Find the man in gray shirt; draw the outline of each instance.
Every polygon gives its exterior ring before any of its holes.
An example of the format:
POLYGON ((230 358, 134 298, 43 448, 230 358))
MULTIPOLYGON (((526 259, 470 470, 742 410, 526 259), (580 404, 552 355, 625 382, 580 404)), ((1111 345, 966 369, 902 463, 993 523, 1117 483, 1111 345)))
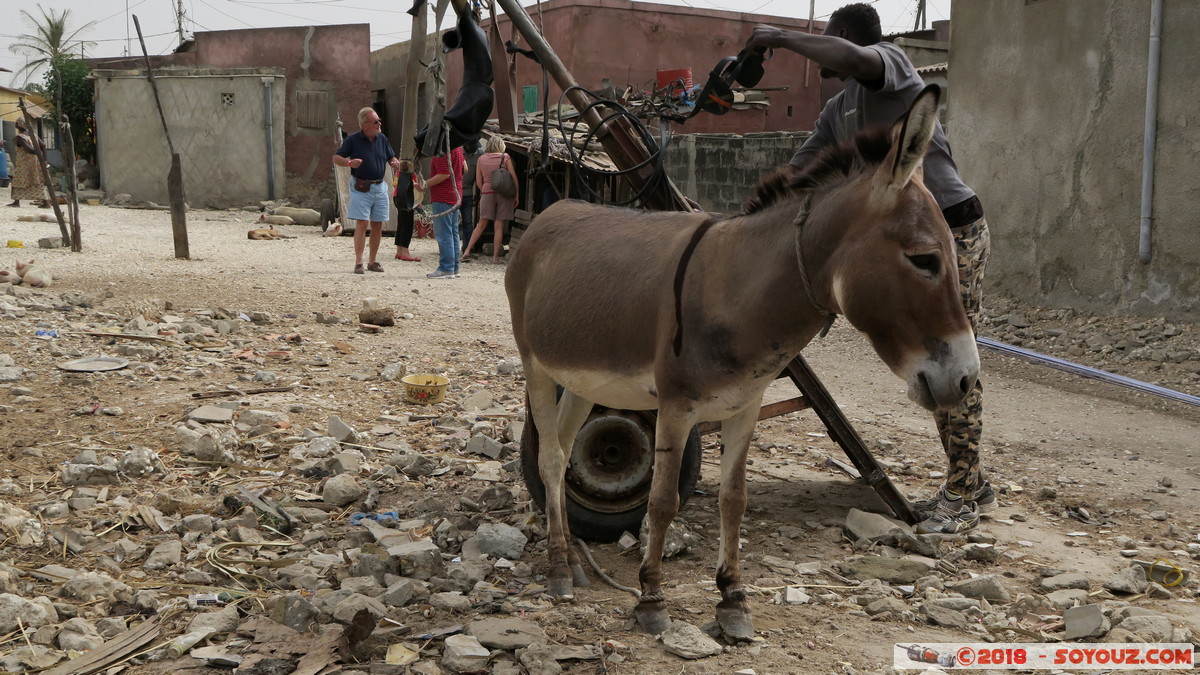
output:
MULTIPOLYGON (((856 132, 874 125, 893 125, 906 111, 925 86, 903 49, 883 40, 878 14, 869 4, 855 3, 841 7, 831 15, 823 35, 796 32, 765 25, 756 26, 747 43, 747 48, 791 50, 818 63, 822 77, 842 79, 846 87, 823 108, 812 135, 792 157, 789 166, 797 175, 825 146, 850 141, 856 132)), ((997 508, 995 493, 984 477, 979 462, 979 442, 982 426, 982 384, 978 382, 957 410, 947 413, 935 413, 935 420, 948 461, 947 482, 930 498, 913 503, 921 521, 915 530, 924 533, 958 533, 977 527, 980 513, 997 508)), ((983 278, 990 247, 990 236, 980 200, 960 177, 943 130, 939 122, 924 160, 924 182, 941 208, 955 241, 962 298, 973 329, 980 310, 983 278)))

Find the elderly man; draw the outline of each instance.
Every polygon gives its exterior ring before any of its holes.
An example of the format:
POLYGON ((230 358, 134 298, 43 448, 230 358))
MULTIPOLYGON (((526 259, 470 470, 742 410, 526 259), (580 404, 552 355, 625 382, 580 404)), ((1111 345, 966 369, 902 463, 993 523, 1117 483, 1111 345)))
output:
MULTIPOLYGON (((355 261, 354 274, 364 274, 363 257, 368 225, 370 229, 369 259, 366 269, 375 272, 384 272, 383 267, 376 259, 382 235, 383 224, 389 217, 389 187, 384 183, 385 165, 390 165, 394 171, 399 171, 399 161, 387 138, 381 131, 381 119, 371 107, 364 107, 357 113, 361 130, 348 135, 332 158, 335 165, 349 167, 351 171, 349 200, 347 214, 356 224, 354 236, 355 261)), ((325 233, 333 237, 340 233, 340 227, 336 225, 325 233)))

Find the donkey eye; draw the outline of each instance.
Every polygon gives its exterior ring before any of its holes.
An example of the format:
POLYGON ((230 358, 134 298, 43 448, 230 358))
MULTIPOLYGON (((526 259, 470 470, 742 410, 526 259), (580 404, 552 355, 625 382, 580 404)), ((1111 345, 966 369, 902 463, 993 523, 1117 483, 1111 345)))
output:
POLYGON ((939 257, 935 254, 915 254, 906 256, 912 265, 923 272, 931 276, 935 276, 939 274, 940 268, 940 262, 939 257))

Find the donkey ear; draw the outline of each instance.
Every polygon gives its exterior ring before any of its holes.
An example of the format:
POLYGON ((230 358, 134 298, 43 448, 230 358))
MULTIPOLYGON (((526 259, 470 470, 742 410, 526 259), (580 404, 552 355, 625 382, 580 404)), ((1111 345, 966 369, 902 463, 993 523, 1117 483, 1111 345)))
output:
POLYGON ((893 146, 888 157, 890 168, 888 179, 888 187, 892 190, 898 191, 906 186, 922 162, 931 139, 937 122, 937 111, 940 98, 940 87, 932 84, 925 87, 915 100, 904 118, 897 123, 892 132, 893 146))

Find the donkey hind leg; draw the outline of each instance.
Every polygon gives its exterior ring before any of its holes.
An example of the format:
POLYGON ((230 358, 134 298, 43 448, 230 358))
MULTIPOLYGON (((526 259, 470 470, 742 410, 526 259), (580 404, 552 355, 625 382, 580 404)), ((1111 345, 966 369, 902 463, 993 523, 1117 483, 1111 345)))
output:
POLYGON ((559 440, 556 421, 556 383, 533 359, 527 359, 525 367, 530 408, 535 427, 543 432, 539 434, 538 469, 546 493, 547 541, 549 569, 548 576, 548 589, 551 595, 557 597, 572 597, 569 568, 567 564, 568 552, 570 546, 564 514, 564 484, 566 465, 566 457, 559 440))
MULTIPOLYGON (((560 447, 564 452, 563 476, 569 465, 575 439, 579 431, 587 419, 593 407, 593 403, 569 391, 564 389, 558 403, 557 418, 557 433, 560 447)), ((581 587, 589 585, 589 580, 584 570, 582 557, 576 547, 572 545, 568 516, 566 508, 565 480, 560 482, 560 492, 558 501, 561 509, 560 516, 568 546, 568 559, 573 585, 581 587)))
POLYGON ((720 528, 719 556, 716 580, 722 599, 717 605, 716 616, 725 637, 732 641, 748 641, 753 639, 754 633, 749 605, 740 581, 739 550, 738 545, 740 529, 746 504, 746 461, 749 444, 752 437, 759 411, 761 398, 722 423, 722 437, 721 482, 719 494, 720 528))
POLYGON ((662 560, 666 530, 679 509, 678 481, 684 446, 694 421, 691 416, 663 406, 657 417, 654 467, 647 515, 649 526, 648 539, 639 574, 641 587, 641 596, 633 611, 642 629, 651 634, 659 634, 670 627, 671 623, 662 588, 662 560))

